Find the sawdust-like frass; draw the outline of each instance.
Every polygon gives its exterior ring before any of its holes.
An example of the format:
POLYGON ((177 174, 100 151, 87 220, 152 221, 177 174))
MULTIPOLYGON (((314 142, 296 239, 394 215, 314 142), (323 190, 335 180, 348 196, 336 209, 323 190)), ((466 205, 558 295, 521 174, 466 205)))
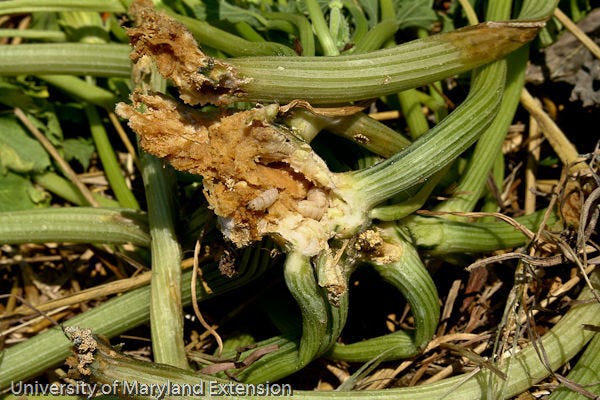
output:
POLYGON ((139 25, 128 30, 133 45, 134 77, 143 73, 150 58, 162 75, 172 81, 180 92, 180 97, 187 105, 171 97, 138 89, 131 96, 132 105, 120 103, 116 109, 118 115, 129 120, 129 126, 139 135, 142 149, 170 162, 175 168, 202 176, 205 194, 211 207, 220 218, 221 228, 226 237, 239 246, 245 246, 268 235, 306 255, 314 255, 327 248, 327 241, 338 233, 336 220, 346 213, 348 205, 339 189, 340 184, 321 159, 314 153, 309 145, 296 137, 286 128, 276 123, 279 106, 273 105, 237 112, 227 108, 216 115, 202 112, 189 105, 212 103, 218 105, 221 97, 214 94, 226 91, 234 94, 239 83, 231 67, 204 55, 190 33, 178 22, 145 6, 142 2, 136 2, 132 12, 139 25))

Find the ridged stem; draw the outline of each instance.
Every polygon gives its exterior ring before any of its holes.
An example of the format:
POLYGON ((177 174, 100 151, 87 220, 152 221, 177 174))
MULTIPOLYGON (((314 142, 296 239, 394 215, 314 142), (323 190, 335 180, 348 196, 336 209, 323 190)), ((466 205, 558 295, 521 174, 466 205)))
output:
POLYGON ((340 117, 332 117, 314 114, 306 110, 298 109, 293 111, 292 115, 286 120, 286 124, 291 126, 300 132, 304 140, 310 142, 321 129, 326 129, 336 135, 358 143, 364 148, 384 157, 390 157, 411 144, 411 142, 403 136, 386 125, 370 117, 363 112, 356 113, 350 116, 340 117))
MULTIPOLYGON (((456 194, 435 208, 439 211, 461 211, 465 212, 473 210, 485 187, 489 172, 496 159, 496 155, 501 153, 501 147, 508 128, 514 117, 525 79, 525 69, 528 58, 528 45, 507 56, 507 76, 504 94, 498 112, 489 128, 483 133, 476 144, 468 166, 462 175, 458 184, 454 190, 456 194)), ((486 18, 491 20, 496 19, 500 20, 510 18, 512 1, 495 1, 488 4, 486 18)), ((447 218, 454 219, 460 218, 448 214, 447 218)))
POLYGON ((416 95, 417 89, 409 89, 398 93, 398 98, 402 112, 405 118, 411 138, 415 140, 424 134, 429 130, 429 124, 422 110, 422 106, 416 95))
POLYGON ((596 333, 578 360, 576 365, 570 370, 566 378, 576 385, 572 386, 568 385, 569 382, 565 382, 548 397, 548 400, 580 400, 584 398, 583 393, 578 393, 578 389, 587 391, 589 395, 597 396, 600 391, 600 334, 596 333))
POLYGON ((423 349, 432 337, 437 326, 440 312, 439 308, 437 291, 432 279, 423 264, 417 252, 412 245, 400 238, 393 227, 389 227, 384 231, 386 242, 397 248, 400 255, 398 259, 393 262, 373 261, 367 261, 379 274, 384 280, 398 289, 406 299, 410 306, 415 322, 415 328, 413 332, 409 333, 401 331, 351 344, 345 345, 335 344, 327 356, 333 359, 354 362, 366 362, 384 354, 383 359, 388 360, 404 358, 413 356, 423 349))
MULTIPOLYGON (((335 103, 373 98, 426 84, 466 71, 504 56, 533 38, 541 25, 536 23, 523 25, 516 23, 489 23, 413 41, 393 48, 369 53, 334 57, 249 57, 228 59, 227 63, 233 66, 238 75, 250 77, 250 81, 239 88, 234 100, 249 101, 287 102, 300 98, 315 104, 335 103)), ((57 44, 28 44, 0 47, 0 58, 4 61, 0 67, 0 75, 42 74, 56 74, 130 77, 129 49, 128 45, 106 44, 61 43, 57 44)))
POLYGON ((71 207, 69 208, 52 208, 5 212, 0 213, 0 243, 10 244, 58 242, 115 244, 130 243, 145 247, 149 246, 149 240, 146 216, 134 210, 118 209, 109 209, 82 207, 71 207))
POLYGON ((398 28, 398 26, 395 19, 384 19, 367 32, 351 51, 356 54, 374 51, 380 49, 387 40, 394 35, 398 28))
POLYGON ((491 124, 481 136, 475 147, 469 164, 466 170, 461 176, 460 181, 454 190, 456 194, 435 208, 439 211, 472 211, 483 192, 490 171, 496 159, 495 156, 501 151, 503 142, 509 127, 513 120, 525 79, 525 71, 528 58, 528 46, 518 50, 507 58, 507 81, 506 86, 500 107, 491 124))
POLYGON ((302 334, 299 344, 297 367, 299 369, 305 366, 317 356, 321 347, 321 344, 327 334, 328 322, 327 307, 324 298, 320 292, 309 257, 304 256, 298 253, 292 252, 287 255, 284 270, 284 276, 287 287, 299 306, 302 317, 302 334))
MULTIPOLYGON (((354 25, 354 30, 352 39, 355 44, 359 43, 362 39, 368 32, 368 22, 363 11, 354 1, 350 0, 341 0, 344 6, 349 12, 352 18, 354 25)), ((350 53, 352 50, 350 48, 350 53)))
POLYGON ((368 209, 427 179, 457 157, 477 139, 487 129, 500 104, 505 78, 505 61, 498 61, 477 71, 474 76, 468 98, 446 118, 407 148, 388 159, 372 167, 345 175, 355 181, 354 188, 363 195, 368 209))
MULTIPOLYGON (((37 184, 56 195, 61 197, 71 203, 80 206, 88 205, 88 202, 78 189, 72 182, 53 172, 45 172, 45 173, 33 175, 33 178, 37 184)), ((119 204, 116 200, 105 197, 97 193, 92 193, 92 195, 99 205, 101 207, 114 208, 118 208, 119 204)))
POLYGON ((51 41, 62 42, 66 41, 66 35, 62 32, 53 30, 31 29, 0 29, 0 38, 9 37, 18 37, 26 39, 33 39, 47 41, 51 41))
POLYGON ((115 76, 129 78, 131 74, 131 63, 129 59, 130 47, 125 44, 96 44, 74 43, 49 43, 45 44, 24 44, 13 46, 0 46, 0 76, 57 74, 72 75, 83 75, 107 77, 115 76))
POLYGON ((252 42, 218 28, 214 27, 207 22, 174 13, 171 9, 164 8, 165 13, 171 16, 185 25, 188 30, 192 33, 201 46, 207 46, 224 52, 232 56, 237 57, 253 56, 258 55, 268 56, 272 55, 277 56, 295 56, 294 50, 284 45, 273 42, 252 42))
POLYGON ((408 216, 421 208, 429 198, 432 192, 448 170, 448 168, 444 168, 436 173, 414 193, 413 193, 405 200, 399 203, 390 205, 385 205, 373 208, 369 213, 369 218, 384 221, 396 221, 408 216))
POLYGON ((369 99, 424 85, 477 67, 503 57, 535 37, 540 23, 525 24, 508 22, 504 23, 488 23, 412 41, 392 48, 361 54, 332 57, 253 57, 228 59, 227 63, 234 68, 236 75, 250 78, 249 82, 242 84, 230 100, 259 101, 286 103, 294 99, 303 99, 313 104, 338 104, 342 101, 352 101, 369 99))
MULTIPOLYGON (((254 383, 279 380, 293 373, 330 349, 338 340, 347 320, 349 302, 348 283, 349 276, 353 270, 355 261, 352 257, 336 257, 337 252, 332 249, 320 254, 311 266, 308 258, 298 253, 291 253, 286 261, 284 276, 290 292, 298 304, 302 314, 302 327, 295 324, 287 313, 279 318, 278 322, 283 322, 282 335, 256 343, 256 347, 241 356, 243 358, 256 350, 277 343, 278 351, 270 352, 235 374, 239 381, 254 383), (341 294, 337 285, 340 285, 346 289, 341 294)), ((235 354, 231 353, 223 356, 232 358, 235 354)), ((337 251, 343 251, 343 247, 337 251)))
POLYGON ((36 75, 41 79, 49 84, 75 98, 94 105, 100 106, 107 110, 114 110, 115 105, 118 101, 118 97, 112 92, 90 83, 75 76, 65 75, 36 75))
POLYGON ((305 0, 304 2, 308 12, 316 36, 323 50, 324 56, 335 56, 339 55, 339 51, 336 46, 323 14, 321 10, 320 5, 316 0, 305 0))
MULTIPOLYGON (((525 234, 506 222, 501 221, 487 222, 469 222, 449 220, 445 218, 412 216, 402 221, 402 228, 407 236, 414 242, 416 246, 425 250, 431 254, 438 255, 452 253, 480 253, 522 246, 529 240, 525 234)), ((514 219, 519 223, 531 230, 536 231, 539 225, 543 220, 546 209, 535 213, 514 219)), ((551 226, 557 221, 554 215, 546 223, 551 226)))
POLYGON ((139 205, 131 190, 128 186, 123 175, 122 170, 103 124, 97 111, 93 105, 86 105, 85 112, 88 118, 91 134, 95 144, 105 174, 112 190, 119 203, 122 207, 139 210, 139 205))
POLYGON ((271 19, 279 19, 290 22, 297 28, 299 40, 302 47, 302 56, 315 56, 315 48, 314 37, 311 25, 307 18, 302 15, 292 14, 280 12, 271 12, 269 13, 264 13, 264 17, 271 19))
POLYGON ((524 1, 519 15, 519 19, 546 19, 551 17, 559 2, 558 0, 530 0, 528 1, 524 1))
MULTIPOLYGON (((151 261, 152 269, 150 307, 150 322, 154 361, 188 369, 188 365, 183 337, 183 315, 181 293, 181 251, 175 228, 178 215, 174 193, 175 176, 173 168, 165 168, 163 162, 151 154, 141 151, 140 156, 141 171, 145 189, 151 242, 151 261)), ((143 91, 165 91, 166 83, 156 69, 154 64, 147 65, 145 69, 136 63, 133 75, 139 77, 135 84, 143 91)))
MULTIPOLYGON (((294 51, 286 46, 275 42, 254 43, 243 39, 226 31, 212 26, 207 22, 177 14, 167 7, 159 5, 162 10, 181 22, 190 30, 202 45, 221 50, 233 56, 262 55, 285 55, 290 56, 294 55, 294 51)), ((125 13, 131 0, 108 0, 104 1, 90 0, 83 2, 75 0, 14 0, 0 2, 0 15, 5 14, 41 12, 80 11, 100 11, 120 13, 125 13)), ((60 73, 60 71, 48 72, 51 73, 60 73)))
POLYGON ((140 158, 148 208, 150 231, 152 238, 151 246, 152 262, 151 299, 150 305, 151 317, 150 316, 154 359, 158 362, 169 364, 183 368, 187 368, 187 361, 183 339, 183 314, 181 297, 181 253, 175 230, 175 204, 173 199, 172 182, 172 170, 166 170, 162 162, 149 154, 143 153, 140 158))
MULTIPOLYGON (((587 301, 593 298, 587 286, 578 297, 579 303, 572 307, 554 327, 543 336, 538 346, 543 347, 548 356, 548 360, 541 360, 536 348, 530 345, 515 354, 504 359, 498 367, 507 375, 505 381, 484 367, 474 374, 470 373, 460 375, 430 384, 408 387, 369 391, 293 391, 293 397, 302 400, 338 399, 395 400, 425 400, 442 398, 452 400, 483 399, 490 395, 494 398, 508 399, 526 390, 548 376, 550 371, 558 368, 578 353, 585 344, 594 336, 593 332, 583 329, 582 324, 591 325, 600 325, 600 303, 587 301), (502 393, 490 393, 491 385, 504 381, 504 389, 502 393)), ((176 379, 180 382, 198 384, 199 379, 196 373, 164 366, 156 366, 150 363, 145 365, 137 363, 136 368, 142 368, 144 380, 140 383, 151 384, 164 384, 166 379, 176 379)), ((123 379, 123 375, 113 376, 109 373, 117 369, 109 367, 103 369, 96 361, 92 369, 92 381, 97 370, 102 378, 101 383, 109 383, 123 379)), ((293 349, 293 343, 278 338, 271 341, 280 345, 287 355, 293 349)), ((599 277, 597 273, 592 276, 594 286, 599 285, 599 277)), ((246 396, 233 394, 227 398, 236 399, 248 398, 246 396)), ((265 395, 265 399, 277 399, 281 396, 265 395)), ((289 357, 281 357, 280 362, 290 362, 289 357)), ((206 392, 199 396, 189 396, 189 398, 205 398, 206 392)), ((121 356, 111 357, 116 363, 121 356)))
POLYGON ((5 14, 18 14, 36 12, 80 11, 85 11, 124 12, 125 10, 121 1, 117 0, 87 0, 83 2, 79 0, 11 0, 0 2, 0 15, 5 14))

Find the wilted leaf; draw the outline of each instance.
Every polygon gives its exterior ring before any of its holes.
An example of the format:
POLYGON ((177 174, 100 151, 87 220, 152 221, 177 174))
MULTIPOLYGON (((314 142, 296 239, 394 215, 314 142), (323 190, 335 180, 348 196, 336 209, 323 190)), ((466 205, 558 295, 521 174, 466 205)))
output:
MULTIPOLYGON (((572 101, 581 101, 584 107, 600 105, 600 91, 595 83, 600 79, 600 61, 594 57, 590 51, 572 34, 566 30, 557 41, 545 49, 545 68, 532 68, 528 71, 529 79, 538 83, 542 83, 545 77, 553 81, 565 82, 574 85, 570 99, 572 101)), ((590 36, 596 43, 600 43, 600 37, 597 33, 600 29, 600 9, 595 9, 577 24, 579 28, 590 36)))
POLYGON ((573 101, 579 100, 583 103, 583 107, 596 106, 600 105, 600 90, 597 89, 595 83, 600 80, 600 60, 588 60, 583 64, 581 69, 577 73, 575 77, 576 81, 569 100, 573 101))
MULTIPOLYGON (((586 62, 594 59, 593 55, 585 47, 574 35, 567 31, 565 31, 556 42, 544 50, 548 77, 553 81, 563 81, 572 84, 576 83, 576 76, 578 72, 586 62)), ((578 23, 578 27, 592 37, 597 36, 593 33, 600 29, 600 8, 592 12, 585 18, 578 23)))

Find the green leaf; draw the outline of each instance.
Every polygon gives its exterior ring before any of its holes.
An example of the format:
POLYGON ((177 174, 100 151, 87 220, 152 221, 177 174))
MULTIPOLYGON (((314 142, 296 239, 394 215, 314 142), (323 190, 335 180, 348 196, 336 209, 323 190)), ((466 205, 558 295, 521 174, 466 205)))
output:
POLYGON ((263 28, 268 22, 254 7, 250 7, 250 9, 246 9, 230 4, 224 0, 220 0, 218 5, 219 15, 219 19, 228 21, 232 23, 245 22, 256 28, 263 28))
POLYGON ((84 170, 87 170, 92 156, 95 149, 93 143, 87 138, 80 137, 63 140, 63 144, 64 158, 68 161, 75 160, 80 163, 84 170))
POLYGON ((433 22, 437 21, 437 16, 433 9, 433 0, 394 0, 398 25, 400 29, 411 27, 421 27, 426 29, 430 28, 433 22))
POLYGON ((200 0, 163 0, 162 2, 164 6, 168 6, 172 10, 179 14, 184 15, 191 16, 199 20, 206 21, 206 12, 207 4, 200 0))
POLYGON ((10 172, 4 175, 0 175, 0 212, 9 211, 14 211, 31 209, 41 205, 48 205, 50 198, 48 193, 35 188, 29 180, 19 175, 10 172))
POLYGON ((379 4, 378 0, 360 0, 360 4, 365 13, 367 17, 369 28, 371 28, 376 25, 379 21, 379 4))
POLYGON ((557 165, 558 163, 559 165, 559 159, 556 157, 549 156, 540 161, 539 165, 545 167, 552 167, 557 165))
POLYGON ((31 121, 48 139, 54 146, 61 146, 63 135, 59 119, 52 109, 49 107, 34 113, 28 113, 28 116, 31 121))
POLYGON ((26 110, 36 109, 40 106, 36 103, 36 99, 48 98, 48 92, 46 86, 37 86, 34 82, 28 81, 23 77, 2 77, 0 80, 0 103, 12 108, 17 107, 26 110))
POLYGON ((31 108, 35 106, 33 99, 16 86, 4 81, 0 81, 0 103, 12 108, 18 107, 23 109, 27 109, 31 108))
POLYGON ((8 169, 20 173, 33 173, 42 172, 50 166, 50 160, 48 155, 39 142, 30 137, 24 129, 16 120, 13 116, 10 115, 0 116, 0 170, 4 170, 8 169))

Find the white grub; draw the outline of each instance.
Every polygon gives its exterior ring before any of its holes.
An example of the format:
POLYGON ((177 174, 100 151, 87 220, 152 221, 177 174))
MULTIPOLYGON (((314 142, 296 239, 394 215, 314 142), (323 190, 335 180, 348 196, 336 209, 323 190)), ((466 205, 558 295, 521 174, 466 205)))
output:
POLYGON ((271 206, 277 199, 279 194, 278 190, 274 188, 266 190, 261 193, 255 198, 248 202, 247 207, 248 209, 256 211, 261 211, 265 210, 271 206))
POLYGON ((306 200, 298 201, 297 209, 299 213, 305 217, 313 219, 318 221, 322 218, 329 204, 328 199, 326 194, 323 190, 316 188, 312 188, 308 191, 306 200))
POLYGON ((232 178, 228 178, 226 179, 225 179, 224 183, 226 187, 229 191, 233 191, 235 187, 236 181, 232 178))

